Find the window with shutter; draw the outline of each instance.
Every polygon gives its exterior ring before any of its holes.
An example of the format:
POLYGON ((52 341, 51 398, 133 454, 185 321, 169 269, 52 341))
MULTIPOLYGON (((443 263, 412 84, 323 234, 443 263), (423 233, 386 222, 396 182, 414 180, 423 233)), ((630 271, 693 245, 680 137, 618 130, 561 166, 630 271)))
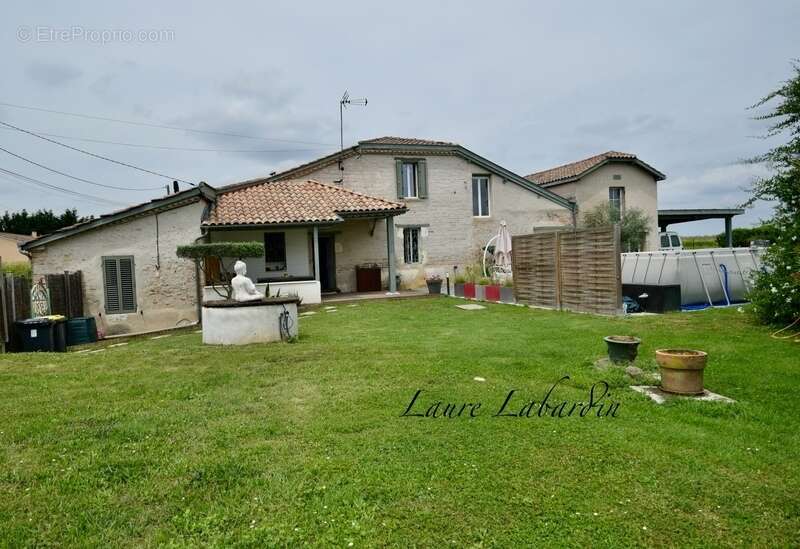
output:
POLYGON ((137 311, 135 284, 135 270, 133 256, 121 256, 119 257, 103 257, 103 265, 105 308, 107 314, 128 313, 137 311))
POLYGON ((421 199, 427 197, 427 169, 425 159, 403 160, 405 159, 395 159, 396 165, 397 191, 397 197, 400 199, 417 198, 421 199))

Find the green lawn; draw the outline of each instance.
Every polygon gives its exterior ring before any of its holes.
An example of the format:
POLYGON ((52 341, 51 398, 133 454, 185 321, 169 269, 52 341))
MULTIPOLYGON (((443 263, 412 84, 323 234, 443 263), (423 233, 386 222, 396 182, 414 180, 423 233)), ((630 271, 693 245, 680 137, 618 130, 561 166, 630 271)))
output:
POLYGON ((775 339, 735 309, 622 319, 611 319, 501 305, 470 312, 455 308, 460 299, 423 298, 362 303, 302 319, 298 342, 230 348, 204 347, 194 330, 155 340, 141 339, 97 353, 0 355, 0 546, 41 545, 310 545, 365 546, 663 545, 800 545, 800 345, 775 339), (733 405, 681 401, 659 406, 627 388, 632 381, 619 371, 597 371, 591 363, 606 352, 601 337, 612 333, 642 336, 641 367, 652 370, 655 348, 683 346, 709 351, 706 387, 739 401, 733 405), (609 382, 618 417, 490 417, 511 388, 522 398, 541 400, 546 390, 564 374, 571 378, 552 393, 557 401, 584 401, 591 386, 602 379, 609 382), (400 416, 417 390, 422 389, 421 401, 482 402, 478 418, 431 419, 400 416))

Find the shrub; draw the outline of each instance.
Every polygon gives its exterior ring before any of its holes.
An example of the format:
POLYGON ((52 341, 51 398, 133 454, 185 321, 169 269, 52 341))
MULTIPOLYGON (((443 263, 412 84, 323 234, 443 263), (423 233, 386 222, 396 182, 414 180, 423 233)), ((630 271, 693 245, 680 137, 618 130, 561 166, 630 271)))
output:
POLYGON ((461 275, 459 275, 454 278, 454 283, 457 284, 462 284, 466 283, 467 280, 465 276, 461 275))
POLYGON ((26 262, 11 262, 2 264, 2 272, 13 276, 30 280, 32 277, 32 268, 30 263, 26 262))
POLYGON ((588 228, 607 227, 620 222, 620 237, 622 250, 627 252, 634 251, 639 251, 644 248, 647 236, 650 230, 651 219, 643 210, 636 208, 627 208, 621 218, 618 210, 610 204, 600 204, 584 213, 583 224, 588 228))
POLYGON ((768 135, 773 136, 786 132, 789 136, 788 143, 776 147, 751 161, 766 163, 773 171, 772 176, 758 180, 754 184, 748 205, 757 200, 768 200, 777 202, 770 224, 775 228, 774 237, 763 258, 763 270, 756 274, 750 298, 753 303, 753 310, 761 322, 787 324, 800 320, 800 161, 800 64, 794 64, 795 75, 778 90, 768 95, 754 106, 759 107, 775 99, 779 102, 772 111, 755 118, 772 121, 768 135))
POLYGON ((482 277, 478 279, 478 284, 483 285, 488 285, 492 284, 492 280, 486 277, 482 277))
MULTIPOLYGON (((774 243, 778 237, 778 230, 772 223, 767 223, 758 227, 748 228, 737 228, 732 231, 733 247, 748 247, 753 240, 767 240, 774 243)), ((716 236, 716 242, 718 246, 723 247, 727 246, 727 241, 724 232, 716 236)))
POLYGON ((243 242, 230 242, 204 243, 178 246, 176 254, 180 257, 200 260, 208 258, 233 258, 240 259, 248 257, 258 257, 264 255, 264 245, 256 241, 245 241, 243 242))

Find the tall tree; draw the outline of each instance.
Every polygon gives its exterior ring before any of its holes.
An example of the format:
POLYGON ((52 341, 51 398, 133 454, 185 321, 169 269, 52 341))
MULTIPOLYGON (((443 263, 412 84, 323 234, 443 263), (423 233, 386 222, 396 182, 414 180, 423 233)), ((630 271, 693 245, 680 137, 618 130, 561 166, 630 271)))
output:
POLYGON ((789 138, 787 143, 775 147, 768 152, 752 159, 751 162, 767 163, 772 169, 772 176, 756 180, 747 206, 758 200, 776 201, 777 205, 771 222, 776 228, 776 237, 764 256, 764 269, 755 276, 751 297, 757 317, 764 323, 791 323, 800 317, 800 62, 793 62, 794 76, 779 88, 760 100, 753 108, 771 106, 771 110, 765 114, 760 115, 755 118, 771 122, 767 137, 788 133, 789 138))
POLYGON ((58 215, 51 210, 47 210, 41 209, 31 213, 24 209, 22 211, 10 213, 7 210, 0 219, 0 232, 6 232, 20 234, 31 234, 33 231, 40 235, 47 234, 64 227, 66 227, 87 219, 88 218, 78 216, 76 209, 67 209, 62 214, 58 215))

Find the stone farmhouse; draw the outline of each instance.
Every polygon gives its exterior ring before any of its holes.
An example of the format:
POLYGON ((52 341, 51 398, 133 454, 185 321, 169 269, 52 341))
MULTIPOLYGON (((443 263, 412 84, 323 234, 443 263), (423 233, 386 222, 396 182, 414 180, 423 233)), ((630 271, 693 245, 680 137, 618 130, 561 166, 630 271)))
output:
POLYGON ((195 263, 176 257, 177 245, 207 241, 257 241, 265 243, 265 257, 247 258, 248 275, 263 288, 269 284, 270 293, 297 293, 306 304, 319 303, 325 293, 364 291, 356 269, 368 269, 373 276, 371 291, 423 287, 426 276, 452 274, 476 262, 482 248, 504 220, 513 235, 576 225, 580 201, 591 204, 601 190, 582 191, 624 178, 626 201, 639 201, 638 196, 655 198, 655 178, 661 174, 630 158, 609 160, 569 177, 545 180, 541 173, 524 178, 457 144, 409 138, 385 137, 366 141, 281 173, 216 188, 201 182, 198 186, 111 213, 43 236, 22 245, 22 250, 31 257, 34 275, 82 270, 83 274, 85 307, 107 334, 144 332, 191 324, 198 320, 200 303, 212 294, 195 263))

